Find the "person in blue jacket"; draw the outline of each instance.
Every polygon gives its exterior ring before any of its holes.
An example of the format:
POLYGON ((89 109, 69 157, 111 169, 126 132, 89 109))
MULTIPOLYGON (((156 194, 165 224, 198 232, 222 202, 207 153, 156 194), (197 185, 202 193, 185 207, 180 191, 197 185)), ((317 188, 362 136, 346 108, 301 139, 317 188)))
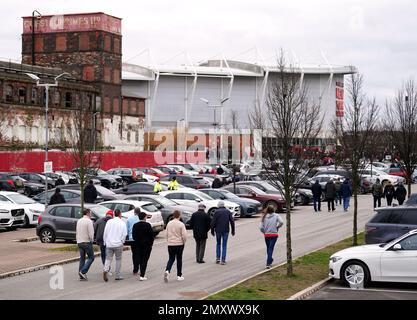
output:
POLYGON ((349 182, 349 179, 345 179, 343 183, 342 184, 340 191, 342 196, 343 202, 343 208, 345 212, 347 212, 350 205, 350 198, 352 195, 352 190, 351 186, 349 182))

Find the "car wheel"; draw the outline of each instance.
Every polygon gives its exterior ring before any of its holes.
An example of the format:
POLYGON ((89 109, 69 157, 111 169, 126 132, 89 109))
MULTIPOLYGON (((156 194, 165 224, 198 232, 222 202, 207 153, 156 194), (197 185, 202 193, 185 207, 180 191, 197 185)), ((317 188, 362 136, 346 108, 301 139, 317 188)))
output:
POLYGON ((278 212, 278 204, 274 201, 268 201, 265 206, 267 208, 268 206, 272 206, 274 208, 274 212, 278 212))
POLYGON ((54 231, 50 228, 45 228, 41 230, 40 235, 40 241, 43 243, 54 243, 56 239, 56 237, 54 231))
POLYGON ((369 271, 367 267, 363 262, 357 261, 349 261, 342 267, 341 274, 341 278, 344 282, 350 286, 361 286, 365 287, 367 283, 368 283, 370 279, 370 275, 369 271))
POLYGON ((25 214, 24 223, 23 227, 26 228, 30 227, 30 223, 29 219, 27 215, 26 216, 25 214))
POLYGON ((209 210, 208 213, 210 217, 213 217, 215 212, 217 208, 213 208, 209 210))

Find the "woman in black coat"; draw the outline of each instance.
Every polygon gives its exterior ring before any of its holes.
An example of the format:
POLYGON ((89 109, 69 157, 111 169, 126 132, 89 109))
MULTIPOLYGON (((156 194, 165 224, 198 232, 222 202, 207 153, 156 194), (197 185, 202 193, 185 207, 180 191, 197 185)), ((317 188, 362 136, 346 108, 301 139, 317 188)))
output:
POLYGON ((407 190, 406 189, 402 183, 399 183, 395 191, 394 196, 397 200, 400 206, 401 205, 404 203, 407 194, 407 190))

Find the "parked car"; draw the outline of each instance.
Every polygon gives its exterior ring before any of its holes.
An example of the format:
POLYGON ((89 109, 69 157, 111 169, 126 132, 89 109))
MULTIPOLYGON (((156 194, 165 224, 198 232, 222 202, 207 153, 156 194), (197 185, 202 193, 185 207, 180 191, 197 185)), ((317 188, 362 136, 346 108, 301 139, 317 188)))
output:
POLYGON ((413 229, 417 229, 417 207, 409 206, 398 206, 394 207, 377 208, 376 213, 365 226, 365 243, 369 244, 380 243, 386 243, 391 241, 413 229))
MULTIPOLYGON (((154 183, 146 182, 137 182, 132 184, 131 184, 115 190, 113 191, 117 194, 128 194, 126 195, 135 194, 154 194, 154 183)), ((162 190, 168 190, 168 188, 162 184, 161 183, 162 190)))
MULTIPOLYGON (((168 191, 164 191, 159 194, 180 204, 184 204, 184 205, 200 203, 204 204, 209 215, 213 216, 215 211, 218 207, 218 200, 215 200, 201 191, 190 189, 180 189, 182 190, 168 191)), ((224 201, 225 207, 231 211, 234 217, 239 217, 241 213, 241 210, 239 205, 233 202, 228 201, 224 201)))
MULTIPOLYGON (((82 218, 81 204, 77 203, 65 203, 63 204, 49 205, 46 210, 39 218, 38 225, 36 229, 36 234, 42 243, 54 243, 57 239, 72 240, 76 240, 76 226, 78 219, 82 218)), ((105 216, 109 210, 109 209, 103 206, 95 204, 84 204, 84 207, 90 209, 92 213, 92 220, 94 221, 105 216)))
POLYGON ((17 187, 11 175, 12 174, 1 172, 0 175, 0 192, 1 190, 8 191, 17 191, 17 187))
POLYGON ((182 166, 177 164, 168 164, 166 166, 176 171, 178 174, 182 174, 186 175, 195 176, 199 174, 199 171, 189 170, 182 166))
MULTIPOLYGON (((270 205, 274 207, 275 212, 282 212, 285 205, 285 201, 281 195, 275 194, 268 194, 256 187, 247 185, 236 185, 236 195, 240 197, 256 200, 262 203, 264 208, 270 205)), ((222 188, 230 192, 234 192, 234 185, 229 185, 222 188)))
POLYGON ((399 183, 405 183, 405 178, 397 176, 390 175, 383 171, 378 170, 374 169, 370 170, 367 169, 363 170, 359 170, 359 171, 363 177, 372 177, 379 178, 380 181, 382 185, 384 185, 389 181, 395 186, 399 183))
POLYGON ((404 177, 402 178, 406 179, 407 175, 404 169, 400 168, 387 168, 382 170, 384 172, 385 172, 390 175, 404 177))
MULTIPOLYGON (((81 201, 81 191, 79 190, 61 189, 61 193, 64 197, 66 202, 69 203, 80 203, 81 201)), ((43 192, 33 197, 34 200, 40 203, 45 204, 45 192, 43 192)), ((52 189, 47 191, 47 203, 49 204, 50 199, 53 194, 55 193, 55 189, 52 189)), ((96 203, 102 202, 103 198, 99 195, 96 200, 96 203)))
POLYGON ((80 182, 77 176, 78 175, 73 172, 67 171, 55 171, 55 173, 61 175, 61 176, 66 184, 79 184, 80 182))
POLYGON ((126 196, 125 200, 132 200, 149 202, 153 204, 161 213, 164 221, 165 227, 169 221, 173 219, 173 213, 176 209, 182 212, 181 220, 185 223, 186 227, 189 227, 189 221, 193 212, 197 211, 198 204, 194 205, 181 205, 171 200, 159 195, 151 195, 134 195, 126 196))
POLYGON ((404 282, 417 283, 417 230, 413 230, 408 232, 388 243, 358 246, 342 250, 335 253, 330 257, 329 266, 329 276, 335 279, 340 279, 352 286, 366 286, 369 281, 398 282, 404 282))
POLYGON ((14 230, 18 227, 24 225, 25 210, 21 205, 17 205, 9 202, 0 201, 0 228, 5 228, 8 230, 14 230))
MULTIPOLYGON (((106 188, 100 185, 95 185, 95 187, 97 191, 98 196, 102 198, 104 202, 105 201, 123 199, 124 197, 123 195, 114 193, 113 191, 106 188)), ((66 185, 60 186, 61 190, 76 190, 80 191, 81 186, 78 184, 68 184, 70 185, 66 185)))
POLYGON ((122 217, 126 222, 128 218, 134 215, 134 208, 140 208, 141 211, 146 213, 147 215, 146 221, 151 224, 155 238, 164 228, 164 222, 161 213, 155 205, 150 202, 145 201, 129 200, 116 200, 112 201, 106 201, 99 204, 103 206, 114 211, 118 209, 122 212, 122 217))
POLYGON ((137 182, 137 175, 136 170, 127 168, 113 168, 113 169, 106 170, 108 174, 115 175, 122 177, 123 181, 128 184, 130 184, 136 182, 137 182))
POLYGON ((11 177, 15 184, 17 189, 16 192, 21 192, 30 197, 34 197, 33 196, 45 191, 45 185, 40 183, 30 182, 21 177, 16 175, 12 175, 11 177))
POLYGON ((149 168, 139 167, 141 168, 136 168, 136 171, 139 171, 145 173, 145 174, 154 176, 159 178, 163 176, 170 175, 167 173, 165 173, 157 168, 149 168))
POLYGON ((235 203, 241 206, 241 216, 244 217, 251 216, 259 213, 262 211, 263 207, 262 203, 256 200, 245 198, 241 198, 229 191, 222 189, 201 189, 200 191, 208 195, 212 198, 218 200, 227 200, 235 203))
POLYGON ((37 225, 39 216, 43 213, 45 209, 45 205, 41 204, 26 196, 16 192, 12 192, 2 191, 0 194, 0 202, 11 203, 15 204, 23 208, 25 213, 23 226, 28 227, 31 225, 37 225))
POLYGON ((47 183, 48 187, 48 189, 51 189, 55 187, 55 180, 52 179, 45 176, 45 175, 37 173, 24 172, 22 173, 17 173, 18 176, 21 177, 30 182, 41 184, 45 185, 45 181, 47 183))
MULTIPOLYGON (((177 174, 176 177, 177 182, 183 186, 195 189, 210 188, 211 186, 209 182, 204 179, 204 177, 198 176, 193 176, 177 174)), ((160 181, 169 181, 171 177, 167 176, 165 176, 160 178, 160 181)))
MULTIPOLYGON (((86 168, 87 180, 91 179, 92 178, 98 179, 100 181, 101 185, 109 189, 113 189, 120 188, 123 183, 123 178, 117 175, 112 175, 101 169, 93 168, 86 168)), ((79 168, 75 168, 77 169, 73 169, 73 172, 79 174, 79 168)))

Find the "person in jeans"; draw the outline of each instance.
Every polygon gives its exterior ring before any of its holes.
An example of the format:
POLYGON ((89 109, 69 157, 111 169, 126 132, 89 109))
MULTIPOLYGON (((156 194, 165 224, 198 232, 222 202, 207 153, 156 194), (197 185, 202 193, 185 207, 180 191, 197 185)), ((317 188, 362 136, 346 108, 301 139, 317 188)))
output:
POLYGON ((147 214, 143 212, 139 212, 138 216, 140 221, 133 225, 132 236, 135 243, 135 250, 137 251, 138 261, 140 269, 140 276, 139 280, 142 281, 148 280, 145 276, 148 261, 151 253, 154 240, 154 235, 152 227, 146 220, 147 214))
POLYGON ((314 211, 317 212, 321 212, 321 205, 322 189, 321 185, 320 185, 318 180, 316 180, 312 187, 313 201, 314 207, 314 211))
POLYGON ((76 230, 76 239, 79 250, 80 255, 79 270, 79 276, 80 280, 87 280, 87 273, 90 267, 94 260, 93 242, 94 240, 94 228, 93 223, 91 219, 91 211, 88 209, 84 209, 83 213, 83 217, 77 221, 76 230), (88 257, 86 261, 86 256, 88 257))
POLYGON ((336 190, 335 185, 332 178, 326 183, 325 188, 325 195, 327 200, 328 206, 328 212, 330 212, 330 210, 335 211, 335 205, 334 201, 336 197, 336 190))
POLYGON ((123 277, 121 275, 121 267, 122 259, 123 247, 127 234, 127 229, 126 224, 121 218, 121 211, 117 208, 114 213, 115 214, 115 218, 108 221, 105 227, 103 238, 106 249, 106 259, 104 268, 103 273, 103 279, 106 283, 108 280, 108 273, 110 269, 113 258, 114 254, 116 258, 116 266, 115 270, 116 276, 115 280, 123 280, 123 277))
POLYGON ((279 215, 274 212, 274 206, 268 206, 265 212, 263 213, 261 222, 259 226, 260 230, 264 235, 265 239, 267 254, 266 268, 269 269, 271 268, 273 261, 273 254, 274 248, 278 238, 278 229, 283 225, 283 221, 279 215))
POLYGON ((206 206, 201 203, 198 206, 198 211, 193 213, 189 222, 190 227, 193 229, 193 234, 196 244, 196 263, 205 263, 204 258, 207 236, 210 230, 211 226, 211 219, 209 215, 205 211, 206 206))
POLYGON ((131 248, 132 255, 133 269, 133 275, 137 275, 139 270, 139 255, 138 251, 136 247, 136 243, 133 238, 132 234, 133 228, 134 225, 140 221, 139 216, 140 212, 141 212, 140 208, 135 208, 134 211, 134 215, 128 218, 128 219, 126 223, 128 234, 128 242, 131 248))
POLYGON ((343 208, 345 212, 347 212, 349 208, 350 204, 350 198, 352 195, 352 191, 349 179, 346 179, 342 184, 341 189, 340 189, 343 200, 343 208))
POLYGON ((234 220, 232 214, 229 210, 225 208, 225 205, 223 201, 218 201, 218 208, 215 212, 211 224, 211 234, 214 236, 216 233, 216 239, 217 243, 216 248, 216 263, 224 265, 226 264, 227 244, 230 229, 229 228, 229 224, 231 227, 231 232, 233 237, 235 234, 235 225, 234 220))
POLYGON ((107 223, 111 218, 112 220, 114 214, 112 210, 108 210, 105 217, 103 217, 98 220, 94 223, 94 227, 95 241, 100 248, 102 264, 105 265, 106 255, 106 247, 103 240, 104 230, 107 223))
POLYGON ((173 219, 168 223, 166 228, 169 259, 165 270, 164 277, 164 281, 167 282, 174 262, 176 259, 177 263, 177 280, 182 281, 185 279, 182 275, 182 258, 183 252, 187 237, 186 228, 184 223, 180 221, 181 215, 180 211, 176 210, 173 214, 173 219))

